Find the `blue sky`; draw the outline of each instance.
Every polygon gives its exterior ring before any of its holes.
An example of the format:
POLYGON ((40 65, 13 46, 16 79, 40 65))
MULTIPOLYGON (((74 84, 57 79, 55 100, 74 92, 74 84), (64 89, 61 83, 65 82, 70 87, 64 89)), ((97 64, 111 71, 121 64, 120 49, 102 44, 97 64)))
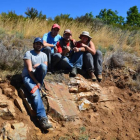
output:
POLYGON ((117 10, 118 11, 118 15, 121 16, 126 17, 127 15, 127 11, 128 11, 130 7, 137 6, 140 13, 140 0, 68 0, 70 1, 66 0, 0 0, 0 13, 5 12, 7 13, 9 11, 15 11, 16 14, 25 16, 24 12, 27 10, 27 7, 31 8, 32 7, 38 10, 40 12, 41 10, 43 14, 46 14, 47 18, 49 17, 53 18, 58 15, 63 14, 69 14, 71 15, 69 16, 74 18, 78 16, 85 15, 85 13, 88 13, 93 12, 91 13, 95 16, 99 14, 100 10, 105 8, 108 9, 112 9, 113 11, 117 10))

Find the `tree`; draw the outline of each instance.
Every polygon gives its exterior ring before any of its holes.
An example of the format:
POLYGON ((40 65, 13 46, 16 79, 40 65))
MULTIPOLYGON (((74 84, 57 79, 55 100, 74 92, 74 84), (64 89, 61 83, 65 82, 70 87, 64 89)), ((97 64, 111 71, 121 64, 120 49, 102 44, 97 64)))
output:
POLYGON ((68 22, 73 20, 73 18, 69 16, 71 15, 69 14, 61 14, 57 16, 54 18, 54 20, 55 22, 59 24, 60 24, 61 20, 63 20, 68 21, 68 22))
POLYGON ((24 13, 26 14, 28 18, 33 19, 35 18, 44 19, 46 20, 46 15, 43 15, 41 10, 41 12, 37 12, 39 11, 34 8, 27 8, 27 11, 24 13))
POLYGON ((120 25, 124 24, 124 18, 121 16, 116 15, 119 13, 115 10, 115 12, 110 9, 106 10, 108 9, 102 9, 99 14, 99 15, 96 16, 96 18, 98 18, 104 21, 104 23, 109 24, 122 24, 120 25))
POLYGON ((127 20, 126 23, 131 26, 136 26, 140 27, 140 12, 139 14, 137 6, 134 6, 130 8, 127 12, 127 18, 126 16, 127 20))
POLYGON ((76 21, 88 23, 90 22, 90 23, 94 21, 94 17, 92 13, 92 12, 88 13, 87 13, 83 16, 82 16, 75 18, 76 21))

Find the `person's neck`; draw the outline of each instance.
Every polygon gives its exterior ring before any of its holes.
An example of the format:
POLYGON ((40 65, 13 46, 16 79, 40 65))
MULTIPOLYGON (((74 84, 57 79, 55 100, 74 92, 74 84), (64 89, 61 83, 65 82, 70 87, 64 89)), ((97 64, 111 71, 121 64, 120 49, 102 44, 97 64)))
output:
POLYGON ((53 38, 57 35, 52 35, 52 33, 51 31, 51 35, 53 38))
POLYGON ((36 54, 38 54, 42 51, 38 51, 34 50, 36 54))

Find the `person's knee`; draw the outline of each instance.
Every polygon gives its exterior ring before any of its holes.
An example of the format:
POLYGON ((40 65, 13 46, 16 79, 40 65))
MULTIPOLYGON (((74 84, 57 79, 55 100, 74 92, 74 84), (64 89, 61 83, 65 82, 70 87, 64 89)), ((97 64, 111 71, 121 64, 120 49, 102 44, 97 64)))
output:
POLYGON ((84 56, 88 58, 92 57, 92 55, 89 51, 87 54, 86 52, 84 56))
POLYGON ((51 47, 45 47, 43 50, 44 53, 51 52, 51 47))
POLYGON ((41 70, 43 71, 47 71, 47 65, 42 63, 41 65, 40 63, 41 70))
POLYGON ((97 56, 102 56, 102 52, 99 50, 97 50, 96 53, 97 56))
POLYGON ((61 59, 61 57, 62 57, 60 53, 55 53, 53 57, 55 60, 58 59, 56 60, 61 59))

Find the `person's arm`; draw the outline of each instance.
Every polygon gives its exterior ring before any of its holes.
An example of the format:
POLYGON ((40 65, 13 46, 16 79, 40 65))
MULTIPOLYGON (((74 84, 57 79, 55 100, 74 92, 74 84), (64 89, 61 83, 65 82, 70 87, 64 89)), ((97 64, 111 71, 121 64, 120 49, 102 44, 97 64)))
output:
POLYGON ((32 69, 32 64, 30 59, 24 59, 25 64, 27 67, 28 73, 29 75, 39 88, 41 87, 41 85, 37 80, 34 75, 32 69))
POLYGON ((82 43, 82 46, 85 47, 85 51, 88 51, 93 55, 97 54, 96 53, 96 51, 94 43, 91 41, 90 42, 89 46, 82 43))
POLYGON ((74 52, 78 52, 83 51, 84 52, 85 51, 85 47, 79 47, 81 48, 75 47, 73 48, 74 52))
POLYGON ((65 50, 62 51, 62 55, 65 56, 69 51, 70 53, 70 46, 67 46, 65 50))
POLYGON ((44 47, 55 47, 55 45, 47 43, 44 39, 43 42, 44 47))
POLYGON ((43 43, 44 47, 54 47, 54 45, 47 42, 47 38, 49 37, 49 33, 45 33, 43 36, 43 43))

